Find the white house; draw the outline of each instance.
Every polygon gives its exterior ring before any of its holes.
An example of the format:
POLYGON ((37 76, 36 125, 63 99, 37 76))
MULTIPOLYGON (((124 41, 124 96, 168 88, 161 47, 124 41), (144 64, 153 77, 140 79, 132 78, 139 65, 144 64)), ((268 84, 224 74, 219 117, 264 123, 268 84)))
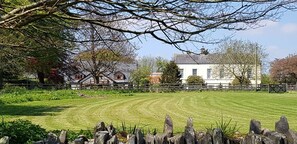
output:
MULTIPOLYGON (((214 61, 212 57, 216 57, 216 54, 209 54, 205 55, 205 54, 196 55, 180 54, 176 54, 173 59, 179 68, 182 76, 181 79, 182 79, 182 83, 186 83, 186 78, 187 80, 188 76, 194 75, 201 76, 208 85, 213 85, 215 86, 220 84, 225 85, 229 85, 235 78, 235 76, 231 74, 228 70, 224 69, 219 69, 219 64, 214 61)), ((256 70, 254 65, 250 65, 251 69, 247 71, 247 75, 246 76, 251 82, 251 84, 255 84, 256 75, 255 72, 256 70)), ((257 84, 261 83, 260 77, 261 73, 261 68, 259 64, 257 67, 257 84)), ((234 68, 238 67, 236 66, 238 65, 234 64, 234 68)))

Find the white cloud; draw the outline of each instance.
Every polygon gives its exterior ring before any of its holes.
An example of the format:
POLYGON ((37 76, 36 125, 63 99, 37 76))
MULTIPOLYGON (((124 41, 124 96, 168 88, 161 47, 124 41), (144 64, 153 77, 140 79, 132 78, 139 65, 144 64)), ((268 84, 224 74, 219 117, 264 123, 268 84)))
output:
POLYGON ((290 23, 283 25, 281 28, 281 32, 285 33, 286 34, 295 34, 297 31, 297 23, 290 23))

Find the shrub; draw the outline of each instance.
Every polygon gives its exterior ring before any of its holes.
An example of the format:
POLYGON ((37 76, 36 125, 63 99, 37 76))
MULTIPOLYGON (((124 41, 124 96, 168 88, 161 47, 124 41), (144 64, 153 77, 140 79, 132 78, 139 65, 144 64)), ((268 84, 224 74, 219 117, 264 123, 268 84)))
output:
POLYGON ((5 84, 3 88, 4 89, 1 89, 0 93, 3 94, 8 93, 12 93, 16 95, 23 93, 27 92, 26 91, 26 88, 24 87, 17 86, 13 86, 9 84, 5 84))
POLYGON ((213 127, 213 125, 212 124, 210 128, 206 128, 208 132, 212 131, 215 128, 217 128, 221 129, 224 136, 228 138, 234 138, 236 133, 237 132, 238 132, 240 128, 237 124, 235 121, 235 123, 231 123, 232 121, 232 119, 230 119, 226 121, 225 121, 223 117, 222 117, 220 121, 216 121, 215 123, 215 127, 213 127))
MULTIPOLYGON (((242 85, 248 85, 252 82, 250 80, 244 77, 243 80, 242 85)), ((232 85, 241 85, 241 84, 238 78, 236 78, 232 81, 232 85)))
POLYGON ((197 76, 191 75, 193 76, 188 76, 187 80, 186 80, 188 84, 203 84, 204 82, 203 78, 201 76, 197 76))
POLYGON ((0 126, 0 136, 6 136, 10 137, 10 143, 15 144, 20 144, 31 143, 32 141, 36 141, 41 140, 46 137, 46 130, 42 128, 38 125, 36 125, 27 120, 19 120, 21 119, 9 122, 4 122, 4 120, 2 120, 2 122, 0 126))

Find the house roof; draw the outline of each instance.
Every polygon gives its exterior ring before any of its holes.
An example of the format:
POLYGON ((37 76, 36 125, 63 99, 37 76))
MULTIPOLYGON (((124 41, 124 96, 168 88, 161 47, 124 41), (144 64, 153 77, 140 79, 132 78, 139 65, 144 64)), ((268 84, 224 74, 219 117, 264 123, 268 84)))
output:
POLYGON ((212 64, 216 63, 213 58, 213 57, 217 56, 215 54, 211 54, 205 55, 204 54, 198 55, 180 54, 176 54, 173 59, 176 64, 212 64))

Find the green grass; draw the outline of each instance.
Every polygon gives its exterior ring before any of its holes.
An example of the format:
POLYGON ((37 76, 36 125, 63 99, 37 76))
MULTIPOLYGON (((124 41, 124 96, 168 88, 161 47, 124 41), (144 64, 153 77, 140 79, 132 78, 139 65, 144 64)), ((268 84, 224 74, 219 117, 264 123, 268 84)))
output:
POLYGON ((16 104, 0 104, 0 115, 4 116, 5 120, 22 119, 26 119, 40 125, 48 130, 61 129, 79 130, 82 129, 92 129, 98 121, 103 121, 107 123, 112 123, 119 128, 124 121, 127 127, 137 125, 145 130, 157 128, 158 132, 162 131, 165 115, 168 114, 173 118, 174 132, 183 132, 188 117, 192 117, 194 121, 194 127, 198 130, 204 130, 223 117, 227 120, 231 118, 233 122, 237 122, 241 132, 246 133, 248 130, 250 120, 255 119, 261 121, 263 127, 274 130, 274 125, 281 115, 285 115, 288 119, 291 128, 297 131, 297 93, 293 92, 282 94, 272 94, 261 92, 204 92, 188 92, 166 93, 140 93, 126 94, 113 92, 109 93, 94 91, 69 91, 68 92, 77 95, 82 93, 86 96, 83 99, 77 96, 70 99, 52 100, 49 99, 40 101, 27 102, 16 104))

